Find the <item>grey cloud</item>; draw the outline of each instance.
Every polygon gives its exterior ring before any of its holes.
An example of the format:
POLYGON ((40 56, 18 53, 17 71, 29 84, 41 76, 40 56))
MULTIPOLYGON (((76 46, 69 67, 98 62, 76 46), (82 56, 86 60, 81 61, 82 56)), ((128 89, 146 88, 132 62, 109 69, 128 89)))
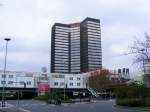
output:
POLYGON ((103 62, 104 66, 111 68, 122 66, 128 66, 132 67, 132 56, 121 56, 123 57, 117 56, 127 47, 131 44, 135 36, 139 36, 145 31, 149 30, 150 28, 148 23, 150 19, 150 15, 149 0, 135 0, 131 1, 127 0, 69 0, 9 0, 1 0, 0 4, 4 4, 0 8, 0 68, 3 68, 3 60, 5 44, 3 40, 4 37, 12 37, 12 40, 9 44, 9 57, 8 55, 9 66, 8 64, 9 69, 13 69, 17 70, 19 69, 24 70, 39 71, 42 66, 47 66, 49 69, 50 48, 51 26, 56 22, 70 23, 75 22, 82 21, 86 17, 92 17, 96 18, 101 19, 102 38, 103 58, 103 62), (17 61, 17 56, 20 56, 17 61))

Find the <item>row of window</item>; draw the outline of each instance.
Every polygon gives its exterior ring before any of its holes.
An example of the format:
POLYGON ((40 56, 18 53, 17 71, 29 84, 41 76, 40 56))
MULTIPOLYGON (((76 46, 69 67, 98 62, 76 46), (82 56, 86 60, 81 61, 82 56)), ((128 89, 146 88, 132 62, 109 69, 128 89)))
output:
POLYGON ((80 43, 73 43, 75 44, 71 45, 71 49, 81 48, 80 47, 80 43))
POLYGON ((101 45, 99 44, 89 42, 88 45, 90 47, 101 48, 101 45))
POLYGON ((101 54, 101 50, 89 49, 88 50, 88 55, 94 55, 101 54))
POLYGON ((58 40, 59 41, 55 41, 55 44, 65 45, 69 45, 69 43, 68 42, 64 42, 63 40, 63 42, 58 40))
POLYGON ((101 38, 99 37, 91 37, 93 36, 90 37, 89 35, 88 40, 89 41, 91 41, 95 43, 96 41, 99 45, 101 42, 101 38))
POLYGON ((56 60, 58 58, 59 58, 63 60, 66 60, 67 62, 68 58, 68 57, 61 55, 63 56, 57 55, 55 55, 56 60))
MULTIPOLYGON (((71 63, 71 67, 76 67, 80 68, 80 63, 71 63)), ((70 69, 74 69, 76 68, 72 68, 70 69)))
POLYGON ((76 40, 80 41, 80 37, 79 36, 75 37, 75 36, 71 38, 71 42, 74 41, 78 41, 76 40))
POLYGON ((67 56, 68 58, 68 52, 64 53, 66 52, 63 53, 59 51, 55 51, 55 55, 67 56))
POLYGON ((71 42, 72 47, 74 45, 80 45, 80 40, 74 40, 72 41, 71 42))
POLYGON ((76 54, 80 55, 80 51, 73 51, 75 52, 71 52, 71 56, 75 55, 76 54))
POLYGON ((79 70, 80 70, 80 66, 76 67, 72 66, 70 67, 74 67, 71 69, 76 70, 74 69, 79 70))
POLYGON ((74 69, 76 70, 71 70, 72 73, 80 73, 80 69, 74 69))
POLYGON ((55 39, 57 39, 62 40, 67 42, 68 40, 68 35, 63 35, 57 34, 56 36, 55 34, 55 39))
POLYGON ((2 74, 1 77, 2 78, 6 78, 6 76, 8 76, 8 78, 13 78, 15 76, 11 75, 7 75, 2 74))
POLYGON ((76 49, 72 49, 71 52, 71 54, 80 53, 80 50, 76 49))
POLYGON ((88 39, 91 39, 89 38, 94 39, 101 39, 101 36, 99 35, 88 34, 88 39))
POLYGON ((55 38, 63 38, 66 39, 64 38, 68 39, 68 35, 66 34, 62 34, 56 33, 55 36, 55 38))
POLYGON ((78 58, 74 59, 71 59, 71 64, 80 64, 80 59, 78 58))
POLYGON ((55 63, 58 64, 62 64, 63 67, 64 65, 67 66, 68 64, 68 62, 66 61, 61 60, 63 59, 57 60, 59 59, 55 59, 55 63))
POLYGON ((101 33, 100 30, 88 29, 88 32, 95 33, 101 34, 99 33, 101 33))
MULTIPOLYGON (((101 56, 97 56, 91 55, 89 56, 88 57, 88 58, 89 61, 95 61, 93 60, 97 61, 102 59, 102 57, 101 56)), ((94 62, 94 63, 95 63, 96 62, 94 62)))
POLYGON ((69 33, 69 31, 67 30, 61 29, 57 29, 56 28, 55 33, 56 31, 69 33))
POLYGON ((93 53, 88 52, 88 57, 91 58, 101 58, 102 56, 100 52, 91 52, 93 53))
POLYGON ((59 29, 65 30, 69 30, 71 28, 67 27, 57 26, 55 26, 56 30, 59 29))
POLYGON ((66 67, 60 66, 55 66, 55 69, 64 70, 68 70, 70 68, 66 67))
POLYGON ((88 58, 88 62, 91 63, 96 63, 94 64, 101 62, 102 59, 100 58, 92 59, 94 58, 88 58))
MULTIPOLYGON (((55 30, 55 33, 58 33, 69 34, 69 32, 70 31, 63 30, 59 30, 61 29, 57 30, 59 29, 55 30)), ((70 32, 71 34, 75 34, 80 33, 80 30, 76 29, 78 30, 73 30, 70 32)))
POLYGON ((59 53, 55 54, 55 58, 60 58, 65 60, 66 62, 68 60, 68 56, 63 54, 66 54, 64 53, 57 54, 59 53))
POLYGON ((68 32, 60 31, 56 30, 55 33, 55 34, 59 34, 68 35, 70 33, 68 32))
POLYGON ((58 35, 60 36, 55 36, 55 40, 63 42, 68 42, 68 38, 63 36, 62 36, 58 35))
POLYGON ((80 37, 80 33, 78 32, 71 34, 71 38, 77 38, 75 37, 79 38, 80 37))
POLYGON ((68 67, 68 64, 64 64, 64 62, 60 63, 55 63, 55 66, 62 66, 60 67, 64 66, 62 67, 68 67))
POLYGON ((96 32, 88 32, 88 35, 101 36, 100 33, 96 32))
POLYGON ((68 66, 68 61, 63 61, 63 59, 61 60, 55 60, 55 64, 59 64, 60 66, 60 64, 64 66, 64 65, 67 66, 68 66))
POLYGON ((71 56, 80 56, 80 51, 76 50, 75 49, 72 53, 71 51, 71 56))
MULTIPOLYGON (((77 77, 78 82, 80 80, 82 79, 79 77, 77 77)), ((73 77, 70 77, 69 80, 73 80, 73 77)))
POLYGON ((55 46, 56 48, 54 49, 59 48, 60 50, 60 48, 64 50, 68 50, 68 45, 62 44, 55 44, 55 46))
POLYGON ((100 66, 101 64, 101 62, 97 63, 89 63, 89 67, 96 66, 100 66))
POLYGON ((89 44, 88 49, 100 50, 101 52, 101 46, 98 46, 100 47, 90 45, 89 44))
POLYGON ((80 29, 80 27, 73 27, 69 29, 71 30, 71 32, 75 31, 79 31, 80 29))
POLYGON ((56 49, 55 52, 55 54, 61 55, 60 54, 64 56, 67 56, 69 51, 67 51, 60 49, 56 49))
POLYGON ((59 73, 63 73, 70 72, 68 70, 60 69, 55 69, 55 72, 59 73))
POLYGON ((62 42, 66 44, 69 43, 68 40, 68 39, 63 40, 65 39, 63 38, 59 39, 55 39, 55 43, 61 43, 62 45, 62 42))
POLYGON ((100 29, 100 25, 96 24, 89 24, 88 22, 87 26, 91 27, 95 27, 100 29))
MULTIPOLYGON (((59 86, 59 83, 58 82, 54 82, 54 86, 59 86)), ((64 82, 60 82, 60 86, 64 86, 64 82)), ((74 83, 70 82, 69 85, 70 86, 74 86, 74 83)), ((81 84, 82 83, 77 83, 77 86, 80 86, 81 84)), ((67 85, 66 84, 66 86, 67 86, 67 85)))
MULTIPOLYGON (((69 77, 69 80, 73 80, 75 78, 73 77, 69 77)), ((82 79, 79 77, 76 78, 78 82, 79 81, 82 79)))
POLYGON ((70 33, 74 33, 79 32, 81 31, 78 29, 70 31, 70 33))
POLYGON ((87 21, 88 25, 89 24, 99 25, 100 27, 100 22, 91 21, 87 21))
POLYGON ((88 26, 87 29, 99 31, 101 31, 101 29, 100 28, 88 26))
MULTIPOLYGON (((7 84, 10 84, 8 85, 13 84, 17 82, 10 81, 9 80, 7 84)), ((31 81, 27 81, 26 83, 27 85, 31 85, 31 81)), ((21 85, 24 85, 24 82, 22 81, 18 83, 21 85)), ((6 84, 6 81, 1 81, 1 84, 6 84)))

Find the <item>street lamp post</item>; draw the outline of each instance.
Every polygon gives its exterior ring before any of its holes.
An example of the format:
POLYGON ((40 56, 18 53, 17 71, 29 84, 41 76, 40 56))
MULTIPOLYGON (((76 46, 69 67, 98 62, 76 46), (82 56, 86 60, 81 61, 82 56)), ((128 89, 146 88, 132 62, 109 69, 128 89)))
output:
POLYGON ((64 78, 64 102, 65 100, 65 85, 66 87, 65 79, 65 75, 64 78))
MULTIPOLYGON (((18 89, 17 94, 17 106, 19 109, 19 104, 20 100, 19 102, 20 96, 20 91, 18 89)), ((26 88, 26 84, 27 83, 23 82, 24 86, 24 88, 26 88)), ((16 84, 21 82, 14 82, 12 83, 16 83, 16 84)))
POLYGON ((6 69, 7 55, 7 50, 8 42, 12 39, 8 38, 3 39, 6 41, 6 48, 5 57, 4 68, 3 81, 2 95, 2 107, 5 107, 5 85, 6 81, 5 83, 6 73, 6 69))
POLYGON ((64 66, 64 102, 65 100, 65 90, 66 86, 65 77, 65 60, 63 60, 64 66))
POLYGON ((65 77, 65 72, 66 74, 65 69, 65 67, 67 60, 66 61, 64 57, 63 61, 64 67, 64 73, 63 71, 64 75, 64 89, 63 87, 64 90, 63 91, 64 95, 63 93, 64 97, 64 101, 66 98, 66 94, 67 82, 67 77, 65 77))

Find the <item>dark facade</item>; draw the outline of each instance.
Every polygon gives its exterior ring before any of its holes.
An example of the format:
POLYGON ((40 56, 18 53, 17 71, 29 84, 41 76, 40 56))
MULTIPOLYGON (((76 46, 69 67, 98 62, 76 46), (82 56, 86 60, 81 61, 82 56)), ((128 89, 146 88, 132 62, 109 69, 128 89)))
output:
POLYGON ((101 35, 100 24, 100 20, 91 18, 86 18, 85 20, 80 23, 68 24, 55 23, 52 28, 51 45, 51 72, 54 73, 79 73, 86 72, 90 71, 94 69, 100 69, 102 66, 102 62, 101 43, 101 35))

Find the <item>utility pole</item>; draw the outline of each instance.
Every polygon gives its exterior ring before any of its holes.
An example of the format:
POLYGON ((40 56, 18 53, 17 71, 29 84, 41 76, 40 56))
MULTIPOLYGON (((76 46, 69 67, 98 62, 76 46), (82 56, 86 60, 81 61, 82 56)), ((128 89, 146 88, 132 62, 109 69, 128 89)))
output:
POLYGON ((65 89, 66 85, 65 78, 65 73, 64 76, 64 102, 65 100, 65 89))
POLYGON ((66 90, 65 92, 66 85, 65 76, 65 67, 66 61, 65 63, 65 58, 63 58, 64 70, 64 102, 65 100, 65 94, 66 90))
POLYGON ((6 80, 5 82, 6 76, 6 69, 7 55, 7 50, 8 42, 12 39, 8 38, 3 39, 6 41, 6 47, 5 51, 6 49, 5 53, 5 57, 4 68, 3 81, 2 95, 2 107, 5 107, 5 88, 6 80))

